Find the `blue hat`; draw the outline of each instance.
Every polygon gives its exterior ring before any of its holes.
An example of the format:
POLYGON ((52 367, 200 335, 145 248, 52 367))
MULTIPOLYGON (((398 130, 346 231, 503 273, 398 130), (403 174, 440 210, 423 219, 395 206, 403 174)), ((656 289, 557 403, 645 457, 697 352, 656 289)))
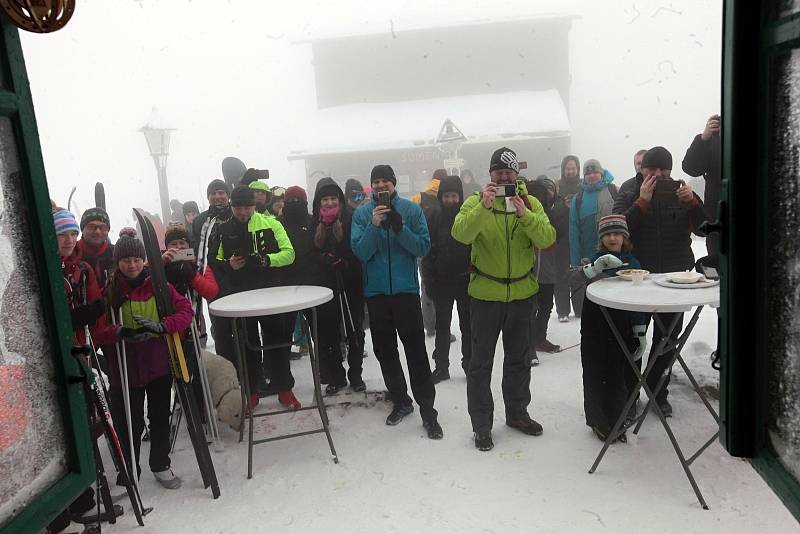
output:
POLYGON ((60 235, 72 231, 80 233, 80 227, 74 214, 66 210, 60 210, 53 213, 53 217, 56 235, 60 235))

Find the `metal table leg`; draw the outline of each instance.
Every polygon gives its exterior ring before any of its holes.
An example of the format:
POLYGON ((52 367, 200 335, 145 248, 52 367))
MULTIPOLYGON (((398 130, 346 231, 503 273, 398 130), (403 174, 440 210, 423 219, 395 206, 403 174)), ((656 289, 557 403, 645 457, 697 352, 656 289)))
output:
POLYGON ((316 404, 335 464, 338 463, 338 457, 332 439, 329 428, 329 422, 321 389, 321 384, 319 372, 319 364, 316 352, 318 338, 317 319, 317 312, 316 308, 311 308, 312 316, 312 323, 310 327, 304 314, 300 314, 304 332, 309 342, 309 355, 312 369, 312 373, 314 385, 314 395, 316 404))
MULTIPOLYGON (((637 386, 630 396, 624 408, 607 439, 600 453, 588 473, 594 473, 608 448, 618 436, 622 425, 629 409, 634 403, 640 389, 644 389, 649 399, 645 415, 650 405, 658 417, 668 436, 678 458, 702 508, 707 511, 708 507, 690 469, 690 464, 710 443, 705 445, 687 461, 664 415, 656 403, 651 401, 656 397, 647 383, 646 378, 652 368, 653 362, 649 362, 644 375, 636 365, 623 339, 605 307, 601 306, 601 310, 618 343, 625 354, 637 377, 638 381, 637 386)), ((662 340, 654 354, 658 355, 662 352, 670 339, 680 316, 676 315, 671 324, 667 334, 662 340)), ((687 329, 681 337, 680 345, 676 349, 676 359, 680 351, 696 321, 702 307, 698 307, 687 329)), ((659 322, 659 326, 663 329, 663 323, 659 322)), ((641 420, 637 426, 637 432, 641 424, 641 420)), ((664 383, 663 376, 659 386, 664 383)))

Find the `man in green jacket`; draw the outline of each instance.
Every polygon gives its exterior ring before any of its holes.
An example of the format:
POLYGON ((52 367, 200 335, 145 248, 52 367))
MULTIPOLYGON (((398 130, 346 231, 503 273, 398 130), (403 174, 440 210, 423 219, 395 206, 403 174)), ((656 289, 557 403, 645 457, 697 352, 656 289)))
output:
MULTIPOLYGON (((274 216, 256 213, 254 190, 247 186, 239 185, 231 193, 232 218, 219 225, 212 242, 218 245, 213 267, 220 287, 220 296, 256 289, 280 285, 277 268, 292 264, 295 259, 295 252, 283 226, 274 216)), ((257 342, 258 324, 263 332, 263 345, 282 345, 265 351, 264 357, 268 359, 272 376, 270 384, 266 384, 261 360, 262 352, 248 348, 247 355, 248 384, 251 407, 256 406, 259 397, 277 393, 280 403, 290 409, 297 409, 301 407, 293 393, 294 379, 291 373, 289 356, 296 313, 287 313, 247 319, 249 341, 257 342)), ((215 340, 218 353, 236 364, 231 321, 218 321, 215 330, 215 340)))
POLYGON ((530 367, 525 358, 529 342, 530 317, 538 283, 533 274, 533 248, 545 249, 555 241, 555 232, 539 201, 528 194, 523 181, 517 180, 519 169, 516 152, 505 147, 495 150, 490 163, 491 180, 481 193, 475 193, 464 202, 452 228, 454 239, 471 246, 472 275, 469 285, 472 339, 472 355, 467 378, 468 408, 475 434, 475 447, 483 451, 492 450, 493 400, 490 387, 492 368, 498 336, 503 333, 504 358, 502 383, 507 425, 529 435, 540 435, 543 427, 526 412, 530 401, 530 367))

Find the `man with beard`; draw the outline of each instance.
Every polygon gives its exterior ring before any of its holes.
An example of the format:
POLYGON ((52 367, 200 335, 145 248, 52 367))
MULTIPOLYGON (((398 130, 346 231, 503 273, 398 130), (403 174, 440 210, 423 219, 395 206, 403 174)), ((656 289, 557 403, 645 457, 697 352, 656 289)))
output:
POLYGON ((396 179, 393 169, 388 165, 376 165, 371 172, 372 200, 358 208, 353 218, 352 231, 352 250, 361 261, 364 273, 365 294, 370 317, 370 326, 374 349, 381 368, 385 383, 394 405, 386 421, 386 425, 398 425, 405 416, 413 412, 413 405, 407 391, 407 385, 397 346, 398 335, 404 346, 412 392, 419 406, 424 426, 430 439, 442 439, 443 431, 437 420, 438 412, 434 409, 435 391, 425 344, 416 261, 430 250, 430 239, 422 209, 416 204, 399 196, 396 191, 396 179))
POLYGON ((268 214, 268 206, 271 194, 267 184, 257 180, 250 183, 249 186, 253 191, 256 204, 256 212, 263 214, 268 214))
POLYGON ((426 213, 426 219, 431 240, 431 250, 421 261, 421 271, 424 289, 434 303, 436 340, 433 356, 435 367, 432 376, 434 383, 449 379, 450 326, 454 301, 457 307, 462 342, 461 347, 462 352, 461 365, 467 375, 471 354, 471 329, 467 286, 469 281, 470 247, 457 241, 452 237, 451 232, 456 216, 463 202, 463 193, 461 181, 458 176, 446 176, 441 179, 437 195, 439 208, 426 213))
POLYGON ((541 435, 543 427, 529 416, 527 409, 531 399, 530 385, 531 369, 526 360, 533 299, 538 290, 538 283, 533 274, 534 260, 533 248, 548 248, 555 240, 555 233, 539 201, 528 195, 524 183, 518 179, 519 167, 516 152, 504 146, 493 153, 490 164, 491 181, 486 185, 481 196, 473 195, 464 202, 452 228, 452 236, 463 244, 471 245, 472 276, 469 285, 471 325, 473 344, 467 383, 468 408, 474 432, 475 447, 482 451, 493 449, 492 433, 494 405, 491 390, 491 377, 498 336, 503 333, 504 358, 502 385, 507 425, 529 435, 541 435))
MULTIPOLYGON (((219 245, 214 260, 214 271, 218 276, 221 296, 278 285, 279 280, 276 268, 291 264, 294 260, 294 250, 283 226, 275 217, 255 212, 255 201, 252 188, 240 185, 235 188, 231 196, 232 217, 218 226, 218 241, 219 245)), ((280 403, 290 409, 300 409, 300 404, 292 392, 294 382, 289 363, 289 356, 295 313, 257 317, 257 321, 263 333, 264 345, 280 346, 266 351, 272 376, 271 386, 277 391, 280 403)), ((218 353, 236 364, 233 342, 232 320, 221 318, 216 323, 215 339, 218 353)), ((248 369, 251 408, 258 403, 257 387, 264 382, 260 351, 247 349, 246 353, 248 369)))
POLYGON ((107 286, 109 276, 116 267, 113 261, 113 251, 114 247, 109 241, 108 236, 110 229, 110 220, 106 210, 100 207, 95 207, 87 210, 82 214, 80 225, 82 236, 77 245, 77 251, 80 259, 91 266, 101 291, 107 286))
MULTIPOLYGON (((570 287, 570 244, 568 230, 562 236, 558 236, 556 248, 557 281, 554 288, 554 301, 559 322, 568 322, 572 302, 572 309, 580 310, 582 293, 570 287)), ((564 208, 563 212, 568 225, 569 217, 569 208, 572 198, 580 188, 580 163, 577 156, 569 155, 563 158, 561 165, 561 177, 556 186, 556 194, 564 208)), ((581 315, 577 311, 576 316, 581 315)))

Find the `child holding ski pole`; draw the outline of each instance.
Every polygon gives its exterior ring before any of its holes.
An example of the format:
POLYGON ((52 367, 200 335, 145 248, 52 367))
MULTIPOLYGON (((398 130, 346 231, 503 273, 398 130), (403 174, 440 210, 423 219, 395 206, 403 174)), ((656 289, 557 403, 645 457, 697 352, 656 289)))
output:
MULTIPOLYGON (((626 375, 629 371, 627 359, 598 305, 584 297, 581 321, 581 360, 583 372, 584 406, 586 423, 601 441, 606 441, 627 400, 626 375)), ((586 265, 577 273, 589 283, 600 278, 616 275, 618 270, 624 265, 628 268, 640 268, 640 262, 631 254, 632 246, 626 220, 623 215, 607 215, 598 221, 599 249, 592 259, 592 263, 586 265)), ((635 359, 640 359, 645 350, 647 319, 643 314, 608 308, 608 312, 635 359)), ((616 440, 625 443, 627 439, 624 430, 616 440)))
POLYGON ((121 318, 116 325, 111 325, 94 335, 97 342, 110 345, 119 344, 120 350, 112 352, 110 364, 111 372, 110 402, 113 420, 126 454, 130 459, 130 442, 134 446, 136 472, 140 475, 139 458, 141 439, 144 428, 144 401, 147 397, 151 445, 149 459, 149 466, 158 482, 167 489, 180 488, 181 481, 171 469, 169 435, 170 402, 172 382, 168 347, 163 334, 175 332, 183 332, 190 326, 193 316, 191 304, 170 285, 169 289, 176 313, 159 321, 151 277, 144 263, 145 249, 139 240, 126 235, 120 238, 115 245, 114 258, 116 268, 109 289, 109 298, 115 317, 121 318))

